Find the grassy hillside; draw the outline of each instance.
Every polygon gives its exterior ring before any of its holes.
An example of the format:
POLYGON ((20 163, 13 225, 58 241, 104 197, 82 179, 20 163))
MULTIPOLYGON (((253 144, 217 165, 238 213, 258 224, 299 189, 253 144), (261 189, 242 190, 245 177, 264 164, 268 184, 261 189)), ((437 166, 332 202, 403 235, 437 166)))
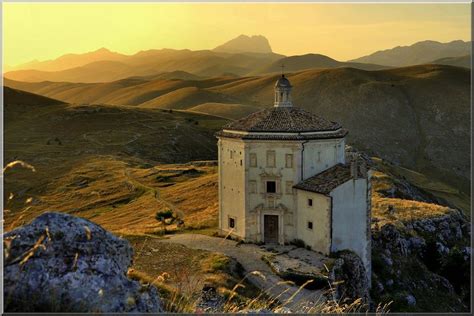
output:
MULTIPOLYGON (((11 89, 5 89, 5 117, 4 156, 5 164, 18 160, 31 164, 36 171, 15 167, 5 173, 5 228, 10 229, 48 210, 55 209, 94 219, 112 231, 151 232, 161 227, 154 215, 159 209, 170 206, 159 197, 164 193, 186 215, 209 211, 207 206, 202 209, 198 207, 180 206, 184 202, 176 200, 172 190, 184 186, 179 198, 209 195, 206 184, 209 177, 215 178, 215 171, 210 167, 184 167, 183 176, 168 177, 176 182, 184 182, 171 189, 163 180, 156 180, 151 187, 147 177, 158 178, 163 171, 152 167, 161 164, 215 158, 217 149, 214 132, 228 121, 223 119, 199 114, 96 105, 74 106, 11 89)), ((200 225, 200 220, 191 220, 192 225, 200 225)), ((195 219, 205 218, 194 214, 195 219)))
POLYGON ((240 104, 218 103, 206 102, 188 109, 185 111, 207 114, 225 118, 227 119, 234 120, 250 114, 260 109, 259 107, 247 105, 240 104))
MULTIPOLYGON (((332 120, 338 121, 350 131, 349 142, 370 153, 435 178, 447 180, 465 192, 469 191, 470 167, 469 153, 470 125, 470 73, 468 69, 441 65, 421 65, 411 67, 374 71, 365 71, 352 68, 316 69, 298 72, 288 75, 294 87, 293 96, 294 104, 332 120)), ((203 80, 129 79, 99 84, 37 83, 24 83, 6 80, 6 85, 36 93, 67 102, 133 105, 137 107, 174 109, 205 113, 233 119, 246 115, 253 109, 272 106, 274 83, 278 75, 239 78, 223 77, 203 80), (216 102, 227 106, 215 106, 216 102)))

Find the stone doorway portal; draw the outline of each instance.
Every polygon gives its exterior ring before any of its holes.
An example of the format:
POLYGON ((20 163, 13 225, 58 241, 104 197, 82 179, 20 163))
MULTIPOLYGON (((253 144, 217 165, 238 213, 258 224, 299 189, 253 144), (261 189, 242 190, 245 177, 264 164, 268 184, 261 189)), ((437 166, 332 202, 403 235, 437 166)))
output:
POLYGON ((278 224, 278 215, 264 215, 264 242, 267 243, 278 243, 278 237, 279 233, 278 224))

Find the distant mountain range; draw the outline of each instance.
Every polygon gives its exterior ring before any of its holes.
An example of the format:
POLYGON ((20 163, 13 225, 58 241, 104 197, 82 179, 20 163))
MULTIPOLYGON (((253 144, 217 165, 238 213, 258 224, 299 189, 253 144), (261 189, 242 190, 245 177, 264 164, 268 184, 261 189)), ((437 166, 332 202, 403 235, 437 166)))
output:
POLYGON ((121 61, 127 58, 127 56, 119 53, 113 52, 105 48, 100 48, 98 50, 81 54, 67 54, 59 57, 53 60, 41 61, 34 60, 25 64, 19 65, 15 67, 11 67, 10 69, 13 70, 27 69, 43 71, 59 71, 82 66, 95 62, 102 61, 121 61))
POLYGON ((461 40, 458 40, 446 43, 442 43, 435 41, 428 41, 421 41, 409 46, 400 46, 390 49, 378 51, 370 55, 351 60, 353 62, 378 64, 395 67, 400 67, 421 64, 433 63, 440 59, 450 57, 460 57, 470 55, 472 43, 471 41, 466 42, 461 40))
POLYGON ((109 82, 133 77, 177 79, 193 79, 217 77, 239 77, 253 75, 257 76, 281 72, 282 64, 286 73, 318 68, 335 68, 348 67, 365 70, 381 70, 395 66, 425 63, 435 63, 466 67, 470 67, 470 42, 456 41, 448 43, 441 43, 430 41, 420 42, 410 46, 396 48, 379 52, 347 62, 338 61, 327 56, 318 54, 309 54, 298 56, 286 56, 273 53, 267 39, 261 35, 252 36, 241 35, 211 50, 202 50, 198 51, 166 49, 141 51, 133 55, 124 55, 102 48, 96 51, 83 54, 67 54, 56 59, 42 62, 35 61, 15 67, 17 70, 6 72, 4 77, 14 80, 28 82, 39 82, 43 81, 91 83, 96 82, 109 82))

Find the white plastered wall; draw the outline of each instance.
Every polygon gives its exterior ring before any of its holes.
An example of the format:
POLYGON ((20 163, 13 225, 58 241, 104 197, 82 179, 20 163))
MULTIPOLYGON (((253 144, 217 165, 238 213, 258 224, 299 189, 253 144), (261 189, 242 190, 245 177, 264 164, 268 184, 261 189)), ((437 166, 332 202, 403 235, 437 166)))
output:
POLYGON ((330 139, 328 140, 312 140, 304 143, 304 152, 303 150, 304 161, 303 180, 313 176, 339 163, 345 163, 345 139, 330 139))
POLYGON ((219 227, 223 232, 227 233, 231 230, 228 225, 230 216, 235 219, 235 227, 232 234, 245 239, 245 222, 246 218, 245 209, 245 162, 244 141, 237 139, 227 139, 223 138, 219 140, 219 227))
POLYGON ((331 232, 330 227, 331 226, 330 219, 331 198, 322 194, 301 190, 297 190, 297 205, 298 209, 297 214, 297 238, 305 242, 306 245, 310 246, 312 250, 320 252, 326 255, 330 253, 330 236, 331 232), (313 223, 313 228, 309 230, 308 225, 309 220, 313 223), (309 206, 308 199, 312 199, 312 206, 309 206))
POLYGON ((332 242, 331 251, 348 250, 353 251, 362 259, 370 281, 370 273, 371 269, 370 262, 370 212, 368 212, 368 200, 370 197, 368 191, 368 179, 364 178, 360 178, 355 180, 353 179, 348 181, 334 189, 330 194, 332 198, 332 242))

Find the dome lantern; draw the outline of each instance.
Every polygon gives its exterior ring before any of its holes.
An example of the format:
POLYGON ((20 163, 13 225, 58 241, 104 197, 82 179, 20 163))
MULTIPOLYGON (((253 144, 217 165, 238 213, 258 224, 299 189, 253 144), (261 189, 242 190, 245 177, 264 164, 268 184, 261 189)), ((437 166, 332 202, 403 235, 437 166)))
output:
POLYGON ((282 74, 280 78, 277 81, 275 85, 275 98, 274 107, 292 107, 291 95, 291 91, 292 87, 288 79, 286 78, 284 74, 282 74))

